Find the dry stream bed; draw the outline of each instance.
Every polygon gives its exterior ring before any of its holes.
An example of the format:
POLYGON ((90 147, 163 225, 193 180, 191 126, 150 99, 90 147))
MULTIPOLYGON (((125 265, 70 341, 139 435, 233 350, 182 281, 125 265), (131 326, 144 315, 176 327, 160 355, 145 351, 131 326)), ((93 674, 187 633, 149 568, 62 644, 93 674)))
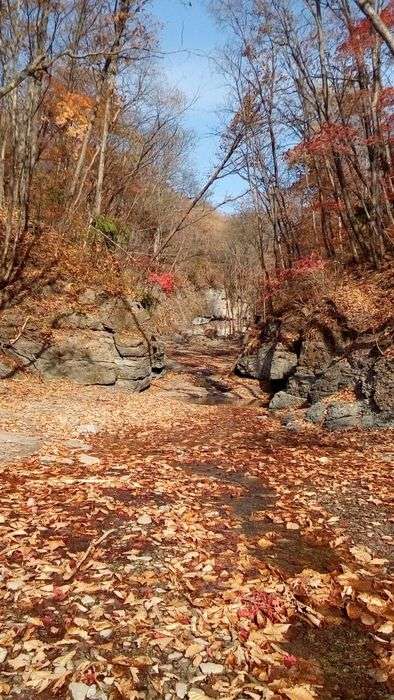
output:
POLYGON ((173 370, 144 395, 133 396, 94 387, 88 390, 63 383, 49 388, 25 379, 11 385, 16 400, 11 408, 7 394, 0 396, 2 475, 0 522, 0 574, 2 622, 0 633, 0 698, 34 698, 113 699, 154 698, 304 700, 385 700, 392 699, 390 641, 394 622, 390 550, 393 542, 389 510, 391 491, 390 433, 351 433, 330 435, 310 426, 299 432, 289 432, 267 413, 258 386, 230 378, 234 347, 212 343, 172 349, 173 370))

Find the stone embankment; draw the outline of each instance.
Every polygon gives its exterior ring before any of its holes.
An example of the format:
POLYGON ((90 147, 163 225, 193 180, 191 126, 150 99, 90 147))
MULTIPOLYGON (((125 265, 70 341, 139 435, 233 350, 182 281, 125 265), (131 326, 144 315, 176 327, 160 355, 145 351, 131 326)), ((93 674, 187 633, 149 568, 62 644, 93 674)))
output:
POLYGON ((74 304, 59 313, 58 309, 48 317, 45 332, 40 319, 25 317, 21 309, 8 309, 2 316, 0 328, 0 346, 2 353, 0 361, 0 378, 9 377, 21 370, 30 370, 48 378, 68 378, 84 385, 96 385, 115 386, 132 391, 141 391, 149 387, 152 379, 163 372, 165 365, 164 346, 149 329, 149 318, 141 305, 129 299, 87 289, 78 296, 74 304))
POLYGON ((281 412, 283 419, 291 427, 294 423, 294 409, 305 409, 306 419, 330 429, 362 427, 386 427, 394 425, 394 358, 391 352, 391 325, 385 321, 379 328, 360 328, 350 319, 340 313, 331 300, 327 300, 320 308, 318 312, 311 315, 291 312, 254 328, 236 365, 238 375, 258 378, 272 394, 270 409, 281 412))

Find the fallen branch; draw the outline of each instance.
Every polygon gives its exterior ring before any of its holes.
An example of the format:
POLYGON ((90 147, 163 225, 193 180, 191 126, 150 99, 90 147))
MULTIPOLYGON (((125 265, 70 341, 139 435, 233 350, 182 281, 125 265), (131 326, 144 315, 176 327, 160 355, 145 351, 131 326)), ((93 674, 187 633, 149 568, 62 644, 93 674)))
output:
POLYGON ((67 582, 73 579, 76 574, 92 553, 96 548, 99 545, 111 534, 116 532, 116 529, 112 529, 105 532, 101 537, 96 540, 92 541, 91 543, 78 562, 75 567, 73 571, 63 577, 63 581, 67 582))
POLYGON ((11 346, 15 345, 18 340, 20 339, 23 334, 30 319, 30 316, 27 316, 21 328, 15 337, 9 341, 8 345, 11 346))

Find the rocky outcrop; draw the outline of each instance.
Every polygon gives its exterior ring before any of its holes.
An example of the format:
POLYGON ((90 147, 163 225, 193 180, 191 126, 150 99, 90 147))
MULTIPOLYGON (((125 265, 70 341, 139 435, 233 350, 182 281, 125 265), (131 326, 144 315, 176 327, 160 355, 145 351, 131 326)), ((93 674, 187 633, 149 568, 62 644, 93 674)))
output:
POLYGON ((250 318, 248 305, 240 299, 235 300, 229 298, 224 288, 206 288, 201 294, 204 307, 204 316, 195 317, 192 322, 192 327, 187 333, 187 335, 194 336, 200 336, 224 338, 242 335, 246 330, 250 318))
POLYGON ((269 364, 269 373, 267 378, 272 381, 282 380, 288 377, 296 367, 298 362, 298 359, 296 354, 287 350, 280 342, 273 348, 271 360, 269 364))
POLYGON ((269 407, 272 410, 279 410, 287 408, 297 408, 301 407, 305 403, 303 399, 299 397, 290 394, 283 391, 278 391, 273 397, 270 402, 269 407))
POLYGON ((5 314, 0 327, 0 341, 6 362, 0 369, 0 376, 10 376, 22 366, 50 378, 67 378, 84 385, 115 386, 132 391, 141 391, 149 386, 153 378, 163 372, 165 367, 164 345, 149 331, 149 317, 141 306, 129 299, 124 299, 87 289, 78 299, 77 307, 65 312, 55 314, 51 320, 52 331, 44 334, 35 324, 28 324, 17 337, 22 321, 16 312, 5 314))
POLYGON ((242 376, 248 376, 267 382, 273 395, 269 407, 276 411, 306 407, 305 416, 308 421, 325 426, 329 430, 365 427, 394 426, 394 358, 390 353, 390 329, 387 323, 375 330, 354 328, 349 320, 338 312, 330 299, 312 314, 292 313, 271 320, 260 328, 252 330, 253 350, 248 343, 236 366, 236 372, 242 376), (257 335, 261 342, 255 343, 257 335))

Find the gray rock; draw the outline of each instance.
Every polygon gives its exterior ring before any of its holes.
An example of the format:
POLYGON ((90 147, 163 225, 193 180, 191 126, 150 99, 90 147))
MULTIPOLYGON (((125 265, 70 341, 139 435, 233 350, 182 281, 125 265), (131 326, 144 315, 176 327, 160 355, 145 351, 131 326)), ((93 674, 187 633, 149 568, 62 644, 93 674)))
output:
POLYGON ((78 454, 78 459, 81 464, 88 466, 92 466, 96 465, 100 463, 100 459, 91 455, 85 454, 80 454, 79 456, 78 454))
POLYGON ((287 388, 288 393, 305 398, 307 398, 316 379, 314 372, 303 366, 298 366, 294 374, 288 379, 287 388))
POLYGON ((382 411, 387 411, 392 413, 394 419, 394 358, 384 358, 382 357, 375 363, 373 371, 374 375, 372 383, 373 389, 373 400, 377 407, 382 411))
POLYGON ((339 402, 328 405, 324 426, 329 430, 346 429, 350 429, 359 427, 363 427, 364 423, 363 419, 363 415, 366 411, 369 413, 366 402, 356 401, 354 402, 339 402))
POLYGON ((347 359, 342 358, 334 361, 316 380, 310 391, 309 400, 313 403, 317 402, 344 388, 350 388, 354 389, 357 381, 357 373, 350 365, 347 359))
POLYGON ((6 348, 7 354, 18 358, 23 364, 28 365, 35 361, 42 353, 45 350, 46 344, 44 340, 40 338, 21 336, 10 348, 6 348))
POLYGON ((204 325, 210 323, 211 319, 210 317, 196 317, 192 320, 192 324, 193 326, 197 326, 204 325))
POLYGON ((269 342, 270 343, 264 343, 260 348, 257 354, 258 372, 258 378, 268 380, 270 377, 270 371, 273 352, 273 343, 269 342))
POLYGON ((139 358, 147 356, 148 352, 146 344, 141 335, 135 336, 130 335, 126 336, 115 333, 114 340, 118 352, 122 357, 131 358, 129 357, 139 358))
POLYGON ((310 421, 315 424, 319 424, 323 422, 326 412, 326 405, 321 402, 317 402, 308 408, 306 415, 306 419, 310 421))
POLYGON ((111 364, 101 364, 93 361, 85 360, 75 360, 59 361, 53 360, 49 363, 40 363, 39 368, 42 373, 46 376, 56 378, 67 378, 83 385, 100 385, 109 386, 115 384, 117 376, 115 367, 111 364))
POLYGON ((65 441, 65 446, 73 450, 89 450, 90 446, 85 442, 84 441, 79 439, 74 438, 65 441))
POLYGON ((260 370, 259 361, 257 354, 253 355, 244 355, 237 361, 236 368, 237 373, 241 376, 255 378, 253 379, 258 379, 260 374, 260 370))
POLYGON ((305 404, 305 400, 301 397, 291 395, 283 391, 281 391, 276 393, 270 402, 269 407, 270 410, 278 410, 290 408, 299 408, 305 404))
POLYGON ((140 380, 150 376, 151 367, 149 357, 144 357, 142 358, 137 358, 133 360, 129 359, 129 360, 124 359, 117 363, 117 378, 121 380, 140 380))
POLYGON ((87 288, 83 293, 79 295, 78 299, 78 303, 82 305, 90 306, 91 305, 95 305, 97 302, 99 297, 99 293, 95 290, 91 288, 87 288))
POLYGON ((61 329, 94 330, 101 331, 106 329, 100 321, 92 315, 88 315, 80 312, 75 311, 62 315, 54 320, 53 327, 61 329))
POLYGON ((305 427, 302 421, 298 420, 292 416, 287 416, 282 420, 282 425, 288 430, 292 432, 301 432, 303 431, 305 427))
POLYGON ((225 319, 229 317, 229 307, 225 291, 224 289, 207 288, 204 294, 206 302, 207 307, 207 311, 210 316, 216 319, 225 319))
POLYGON ((307 367, 309 371, 321 373, 333 359, 333 354, 331 350, 328 346, 322 334, 314 328, 303 341, 301 347, 299 362, 301 366, 307 367))
POLYGON ((282 344, 278 344, 273 351, 270 368, 269 379, 272 381, 284 379, 286 377, 296 368, 298 359, 296 354, 288 351, 282 344))
POLYGON ((81 599, 81 604, 88 608, 92 607, 96 603, 96 599, 91 596, 87 595, 84 595, 81 599))
POLYGON ((58 341, 42 353, 41 357, 36 361, 36 366, 42 374, 52 377, 67 377, 81 384, 88 385, 100 384, 105 385, 110 385, 115 383, 117 375, 116 366, 119 356, 115 347, 112 335, 104 332, 97 332, 93 334, 76 332, 58 341))
POLYGON ((97 315, 106 328, 110 329, 115 332, 126 331, 131 331, 135 334, 140 332, 138 326, 143 327, 143 329, 150 319, 149 315, 142 306, 142 305, 129 298, 112 297, 105 300, 98 310, 97 315))
POLYGON ((4 379, 13 374, 13 368, 1 362, 0 363, 0 379, 4 379))
POLYGON ((130 392, 141 392, 145 390, 150 387, 151 381, 151 375, 145 378, 140 380, 128 380, 118 379, 115 385, 117 389, 121 389, 126 390, 130 392))
POLYGON ((41 441, 39 438, 32 436, 28 436, 17 433, 5 431, 0 431, 0 461, 4 462, 25 458, 37 452, 41 445, 41 441))

